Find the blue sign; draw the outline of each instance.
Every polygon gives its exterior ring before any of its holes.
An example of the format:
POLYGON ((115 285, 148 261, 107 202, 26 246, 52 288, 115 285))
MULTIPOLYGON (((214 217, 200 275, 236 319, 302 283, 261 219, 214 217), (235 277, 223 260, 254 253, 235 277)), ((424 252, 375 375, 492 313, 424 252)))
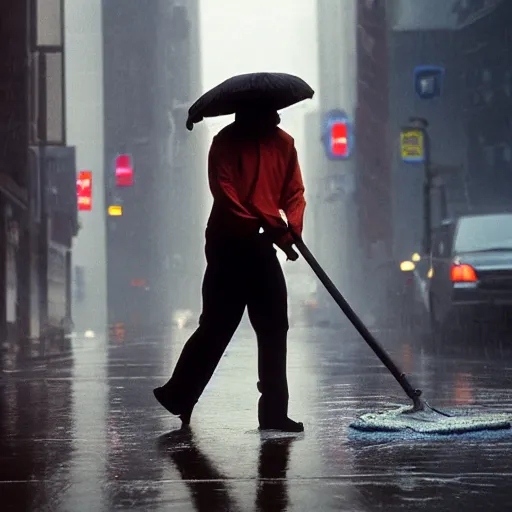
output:
POLYGON ((441 89, 443 77, 445 72, 444 68, 438 66, 424 65, 423 66, 419 66, 414 69, 414 87, 416 92, 421 99, 432 99, 441 95, 441 89))
POLYGON ((349 159, 352 153, 354 141, 353 126, 346 113, 342 110, 330 110, 324 117, 322 125, 322 133, 321 138, 325 149, 326 155, 330 160, 345 160, 349 159))

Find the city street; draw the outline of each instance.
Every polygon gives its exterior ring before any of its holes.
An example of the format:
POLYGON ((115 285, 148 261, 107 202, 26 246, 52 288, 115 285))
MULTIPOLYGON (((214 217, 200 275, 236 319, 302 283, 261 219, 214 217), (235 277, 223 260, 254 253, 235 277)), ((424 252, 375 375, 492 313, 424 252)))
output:
MULTIPOLYGON (((0 507, 0 512, 225 511, 373 512, 377 511, 512 512, 512 429, 432 436, 407 430, 386 433, 364 432, 350 427, 360 416, 412 404, 391 372, 414 399, 417 388, 428 405, 440 409, 512 415, 512 0, 151 0, 13 0, 0 2, 0 507), (204 332, 197 337, 205 368, 245 304, 250 310, 264 346, 269 332, 275 334, 258 379, 256 335, 245 318, 194 411, 189 429, 157 403, 152 391, 167 382, 203 308, 204 332), (283 350, 286 299, 288 308, 289 418, 304 423, 305 433, 293 434, 258 430, 258 384, 275 395, 262 408, 263 425, 281 425, 283 350), (413 386, 385 359, 390 373, 339 310, 344 304, 332 287, 335 283, 413 386), (273 243, 284 269, 286 289, 271 247, 273 243)), ((406 417, 433 429, 426 411, 406 417)), ((455 419, 442 416, 453 432, 455 419)))
MULTIPOLYGON (((191 432, 178 432, 179 420, 170 416, 153 400, 152 389, 166 380, 189 330, 173 330, 166 339, 129 338, 123 340, 73 339, 71 357, 3 364, 0 392, 0 494, 3 511, 109 511, 113 510, 176 511, 373 511, 377 510, 504 511, 512 499, 510 453, 512 432, 444 437, 385 436, 356 433, 348 428, 350 421, 361 413, 405 402, 399 388, 365 344, 352 332, 304 328, 291 329, 289 349, 290 417, 304 422, 306 431, 297 437, 257 432, 256 347, 251 331, 242 326, 193 416, 191 432)), ((417 342, 386 335, 382 339, 431 404, 469 406, 476 404, 512 412, 509 389, 512 377, 509 352, 496 345, 466 348, 463 355, 447 356, 417 342)))

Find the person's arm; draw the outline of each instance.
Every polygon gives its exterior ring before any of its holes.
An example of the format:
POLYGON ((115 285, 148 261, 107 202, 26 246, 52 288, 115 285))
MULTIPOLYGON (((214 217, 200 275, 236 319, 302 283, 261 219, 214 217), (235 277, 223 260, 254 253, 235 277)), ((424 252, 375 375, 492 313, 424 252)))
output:
POLYGON ((235 183, 235 179, 238 169, 234 166, 226 152, 214 138, 209 152, 208 163, 208 167, 209 183, 211 192, 215 201, 222 205, 238 217, 253 221, 257 219, 240 201, 235 183))
POLYGON ((302 236, 305 209, 306 203, 304 195, 305 189, 295 146, 292 149, 289 165, 288 178, 281 197, 280 206, 286 215, 288 224, 295 233, 302 236))

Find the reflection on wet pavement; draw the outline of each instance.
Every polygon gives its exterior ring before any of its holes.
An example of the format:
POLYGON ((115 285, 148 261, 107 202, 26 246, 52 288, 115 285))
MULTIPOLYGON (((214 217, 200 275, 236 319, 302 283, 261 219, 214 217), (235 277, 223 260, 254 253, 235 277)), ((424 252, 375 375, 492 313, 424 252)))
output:
MULTIPOLYGON (((442 437, 368 435, 348 430, 349 422, 362 413, 405 401, 399 388, 372 353, 352 332, 293 328, 290 334, 289 367, 291 398, 290 415, 305 422, 306 432, 298 437, 257 432, 256 345, 251 332, 243 328, 229 348, 215 376, 196 409, 190 430, 179 430, 179 421, 166 413, 152 398, 152 389, 167 378, 189 330, 172 330, 167 337, 145 337, 129 335, 107 342, 102 337, 72 340, 70 353, 61 358, 11 361, 3 366, 0 383, 0 482, 1 510, 109 511, 114 510, 244 511, 331 510, 339 511, 410 510, 508 510, 512 500, 511 479, 512 432, 442 437)), ((512 351, 506 343, 474 346, 438 347, 389 333, 380 338, 432 404, 439 406, 483 407, 511 412, 512 351)))
POLYGON ((198 446, 190 428, 183 428, 164 435, 160 439, 160 445, 164 449, 179 472, 182 480, 188 488, 195 509, 200 512, 212 510, 234 510, 238 509, 231 498, 227 483, 227 477, 219 472, 198 446))

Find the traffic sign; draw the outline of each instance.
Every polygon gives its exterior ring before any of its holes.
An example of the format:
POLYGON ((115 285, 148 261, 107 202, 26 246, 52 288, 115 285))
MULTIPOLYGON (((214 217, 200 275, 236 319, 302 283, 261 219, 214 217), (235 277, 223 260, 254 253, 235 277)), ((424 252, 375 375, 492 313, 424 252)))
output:
POLYGON ((408 163, 425 163, 425 135, 423 130, 415 128, 403 128, 400 135, 401 155, 402 161, 408 163))

